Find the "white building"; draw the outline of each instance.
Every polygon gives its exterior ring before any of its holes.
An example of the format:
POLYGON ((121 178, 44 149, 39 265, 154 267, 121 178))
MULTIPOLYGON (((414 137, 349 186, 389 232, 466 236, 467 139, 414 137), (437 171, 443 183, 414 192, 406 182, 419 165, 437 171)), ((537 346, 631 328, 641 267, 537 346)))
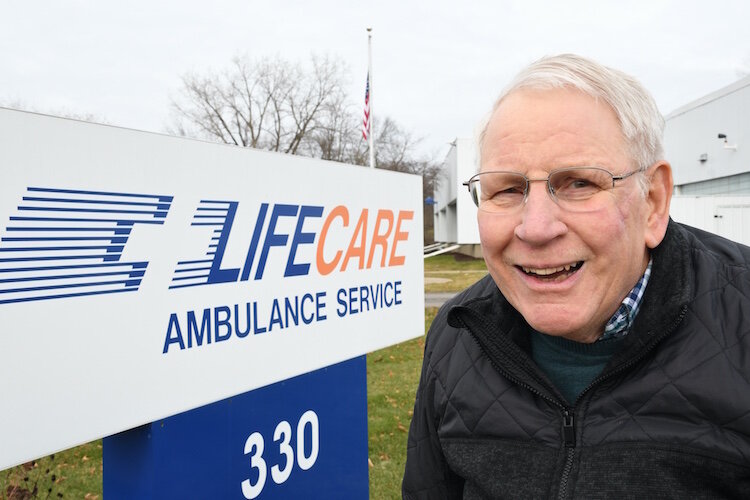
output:
MULTIPOLYGON (((664 141, 665 155, 672 165, 675 185, 671 215, 676 220, 750 245, 750 76, 680 108, 667 115, 664 141)), ((435 193, 434 220, 435 241, 461 245, 460 252, 477 256, 481 255, 476 219, 476 209, 463 183, 478 171, 476 144, 472 139, 455 139, 444 163, 444 176, 435 193)))
POLYGON ((665 143, 665 155, 672 165, 675 185, 671 214, 674 219, 721 235, 750 246, 750 76, 679 108, 666 116, 665 143))
POLYGON ((459 138, 453 142, 443 164, 443 175, 434 194, 434 241, 441 243, 461 245, 460 252, 470 255, 481 256, 481 250, 479 246, 479 235, 476 220, 477 209, 472 200, 466 187, 461 185, 478 171, 477 149, 474 141, 466 138, 459 138))

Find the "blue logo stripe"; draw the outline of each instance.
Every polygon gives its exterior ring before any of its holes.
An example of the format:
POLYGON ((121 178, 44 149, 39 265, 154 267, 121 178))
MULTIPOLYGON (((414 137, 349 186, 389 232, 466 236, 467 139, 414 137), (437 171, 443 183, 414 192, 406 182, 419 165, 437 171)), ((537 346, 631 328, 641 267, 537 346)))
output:
MULTIPOLYGON (((95 277, 114 276, 124 275, 132 278, 141 277, 146 273, 143 271, 124 271, 120 272, 93 273, 77 274, 54 275, 48 276, 38 276, 18 278, 8 279, 0 279, 0 283, 13 283, 46 280, 51 280, 95 277)), ((1 289, 0 293, 4 293, 1 289)))
POLYGON ((0 304, 111 293, 138 289, 145 274, 148 262, 122 262, 121 258, 132 229, 139 224, 163 224, 172 202, 173 196, 35 187, 29 187, 26 192, 38 194, 22 196, 23 202, 31 203, 17 206, 17 215, 10 216, 7 231, 16 233, 17 237, 4 237, 0 239, 0 275, 4 277, 0 282, 0 304), (71 293, 58 293, 70 289, 77 291, 71 293), (72 260, 81 263, 66 264, 72 260), (23 283, 36 286, 18 286, 23 283))
POLYGON ((182 261, 178 262, 178 266, 181 265, 193 264, 204 263, 208 263, 212 262, 212 259, 204 259, 200 260, 182 261))
POLYGON ((88 213, 127 214, 150 215, 159 218, 166 216, 166 212, 158 211, 126 210, 104 209, 77 208, 59 207, 20 206, 19 206, 17 210, 22 211, 56 212, 88 213))
POLYGON ((73 218, 51 217, 31 217, 14 216, 10 217, 10 221, 27 221, 31 222, 35 221, 40 222, 88 222, 115 223, 119 226, 132 226, 137 223, 140 224, 155 224, 162 225, 163 221, 144 220, 126 219, 106 219, 84 218, 73 218))
POLYGON ((196 260, 180 261, 176 268, 170 289, 204 285, 208 284, 212 279, 212 273, 221 272, 216 261, 220 261, 237 207, 237 202, 216 200, 201 200, 193 216, 190 226, 203 227, 217 227, 212 232, 213 236, 209 239, 208 249, 205 255, 214 258, 196 260), (188 272, 205 271, 210 271, 206 274, 185 276, 184 273, 188 272), (206 268, 184 267, 196 264, 204 264, 211 263, 212 265, 206 268), (195 281, 190 283, 179 283, 184 281, 195 281))
POLYGON ((204 274, 189 276, 182 276, 173 278, 173 282, 188 280, 195 279, 199 279, 206 278, 209 276, 209 273, 204 274))
POLYGON ((0 273, 24 272, 35 271, 48 271, 55 270, 76 269, 97 268, 108 267, 106 268, 127 266, 133 269, 145 269, 147 265, 147 262, 139 262, 135 263, 106 263, 94 264, 72 265, 53 266, 35 267, 13 268, 0 268, 0 273))
POLYGON ((47 202, 62 203, 98 204, 105 205, 121 205, 137 207, 142 207, 153 206, 160 210, 167 210, 170 206, 167 204, 162 204, 157 201, 153 202, 139 202, 123 201, 101 200, 76 199, 56 198, 30 197, 25 196, 21 199, 24 201, 47 202))
POLYGON ((187 268, 179 269, 175 270, 175 273, 195 272, 196 271, 206 271, 211 269, 211 265, 206 267, 191 268, 187 268))
POLYGON ((10 247, 0 248, 0 252, 16 252, 39 251, 59 251, 82 250, 93 250, 106 249, 107 252, 115 251, 122 252, 124 246, 115 246, 105 245, 103 246, 77 246, 55 247, 10 247))
POLYGON ((129 288, 114 290, 95 291, 63 294, 51 295, 37 296, 25 297, 14 299, 4 300, 0 300, 0 304, 4 304, 26 302, 39 300, 56 299, 76 297, 96 295, 111 293, 128 292, 138 291, 137 287, 129 288))
POLYGON ((113 255, 82 255, 80 256, 52 256, 17 258, 6 258, 0 259, 0 263, 13 262, 28 262, 39 261, 60 260, 93 259, 112 260, 113 255))
POLYGON ((75 228, 77 227, 9 227, 5 229, 9 232, 56 232, 64 231, 75 232, 112 232, 117 235, 129 235, 132 229, 128 228, 120 228, 98 227, 94 228, 88 227, 75 228))
POLYGON ((140 279, 135 279, 133 280, 119 280, 95 282, 88 283, 88 282, 66 284, 41 286, 35 287, 25 287, 4 289, 0 290, 0 294, 24 292, 74 288, 99 286, 120 284, 126 287, 134 286, 137 287, 141 281, 140 279))
POLYGON ((170 203, 174 200, 172 196, 156 195, 112 192, 93 191, 66 189, 43 188, 35 187, 28 187, 27 190, 31 192, 63 193, 70 194, 77 194, 101 196, 120 197, 155 198, 162 202, 166 202, 170 203))
POLYGON ((0 238, 0 241, 17 242, 31 242, 35 241, 39 242, 44 241, 109 241, 112 243, 126 243, 127 238, 112 236, 104 236, 100 237, 39 237, 41 238, 34 237, 26 238, 12 237, 0 238))

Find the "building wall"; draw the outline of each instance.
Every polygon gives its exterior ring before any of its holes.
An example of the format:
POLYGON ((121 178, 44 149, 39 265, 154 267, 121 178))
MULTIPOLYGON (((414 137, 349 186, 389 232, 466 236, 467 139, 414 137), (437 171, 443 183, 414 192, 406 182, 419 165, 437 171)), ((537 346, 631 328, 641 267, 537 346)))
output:
POLYGON ((684 184, 678 187, 675 194, 684 195, 750 195, 750 172, 746 172, 741 174, 698 182, 694 183, 684 184))
POLYGON ((477 208, 472 200, 466 187, 461 184, 469 179, 479 171, 477 148, 475 142, 470 139, 456 139, 456 146, 458 150, 456 184, 458 192, 456 197, 457 237, 456 242, 460 244, 474 244, 479 243, 479 235, 477 221, 477 208))
POLYGON ((744 196, 673 196, 669 214, 675 220, 725 237, 746 245, 750 245, 750 222, 750 197, 744 196))
POLYGON ((466 187, 461 184, 470 178, 478 169, 476 147, 472 139, 456 139, 449 151, 443 165, 443 176, 434 194, 435 203, 434 212, 435 242, 440 242, 466 244, 479 244, 479 235, 476 220, 476 209, 466 187))
POLYGON ((746 188, 735 185, 737 181, 747 182, 747 174, 750 170, 750 76, 674 111, 666 117, 665 140, 666 159, 672 164, 677 194, 722 194, 742 192, 747 193, 746 188), (718 138, 718 134, 726 134, 727 141, 718 138))

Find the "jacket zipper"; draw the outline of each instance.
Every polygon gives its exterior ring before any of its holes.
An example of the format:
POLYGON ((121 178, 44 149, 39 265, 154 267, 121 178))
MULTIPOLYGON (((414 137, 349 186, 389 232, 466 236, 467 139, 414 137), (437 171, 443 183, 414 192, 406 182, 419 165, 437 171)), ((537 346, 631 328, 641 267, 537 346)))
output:
MULTIPOLYGON (((574 410, 557 400, 542 393, 532 386, 512 375, 507 371, 498 365, 492 357, 488 357, 493 367, 510 381, 534 394, 562 410, 563 420, 562 434, 564 445, 566 449, 566 460, 561 477, 559 492, 558 498, 562 500, 565 495, 570 474, 572 470, 574 451, 576 444, 575 427, 574 410)), ((482 345, 472 333, 472 337, 483 351, 482 345)))
MULTIPOLYGON (((566 461, 561 478, 558 499, 563 500, 567 493, 567 487, 570 473, 572 469, 574 454, 574 449, 576 445, 575 427, 574 414, 565 409, 563 416, 563 437, 566 449, 566 461)), ((609 378, 622 372, 642 359, 665 337, 667 336, 677 327, 684 317, 687 311, 687 307, 683 305, 677 318, 664 332, 661 336, 654 341, 644 350, 637 356, 608 373, 593 380, 579 395, 576 399, 575 404, 579 401, 584 394, 597 384, 609 378)))
POLYGON ((569 477, 572 470, 574 451, 576 445, 575 424, 574 414, 566 410, 563 414, 563 438, 566 451, 566 461, 562 472, 558 494, 558 499, 563 500, 566 496, 569 477))

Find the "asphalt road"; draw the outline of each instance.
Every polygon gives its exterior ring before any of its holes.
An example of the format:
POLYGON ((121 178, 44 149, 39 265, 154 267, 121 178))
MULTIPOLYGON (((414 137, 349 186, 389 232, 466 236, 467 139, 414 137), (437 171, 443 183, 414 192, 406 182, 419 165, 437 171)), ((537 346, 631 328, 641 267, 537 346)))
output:
POLYGON ((429 292, 425 294, 425 307, 438 307, 442 306, 445 302, 457 294, 454 292, 429 292))

